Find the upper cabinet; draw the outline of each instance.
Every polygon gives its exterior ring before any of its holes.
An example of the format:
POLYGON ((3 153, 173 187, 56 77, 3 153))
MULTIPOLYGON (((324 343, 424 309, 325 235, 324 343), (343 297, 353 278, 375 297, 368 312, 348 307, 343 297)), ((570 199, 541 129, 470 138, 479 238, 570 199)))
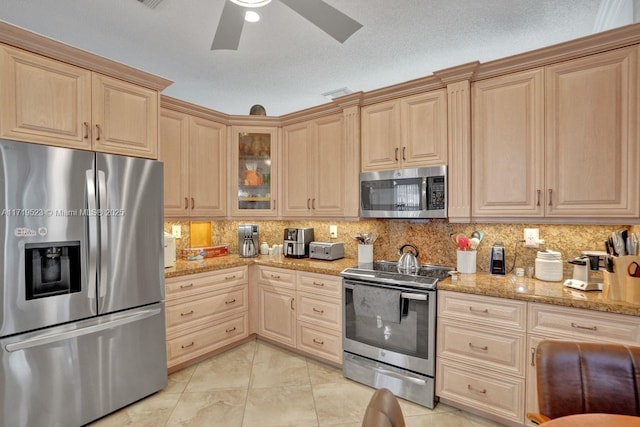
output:
POLYGON ((636 218, 640 215, 638 129, 638 47, 634 46, 580 58, 537 69, 475 82, 473 86, 473 142, 472 147, 473 217, 611 218, 636 218))
POLYGON ((160 128, 160 139, 158 159, 164 163, 164 212, 166 217, 218 217, 226 215, 227 153, 226 125, 212 120, 187 114, 164 107, 161 111, 160 128))
POLYGON ((277 203, 278 165, 278 128, 274 127, 242 126, 231 126, 231 169, 230 200, 232 216, 270 217, 278 215, 277 203))
POLYGON ((346 199, 347 165, 351 164, 348 153, 348 144, 345 144, 343 114, 337 114, 321 118, 283 127, 282 174, 283 172, 282 188, 283 210, 282 215, 286 217, 310 216, 343 217, 347 215, 345 211, 346 199))
POLYGON ((151 158, 157 158, 158 128, 158 92, 81 68, 7 46, 0 46, 0 88, 2 95, 0 114, 0 137, 30 142, 111 153, 151 158))
POLYGON ((447 123, 446 90, 442 89, 366 106, 361 109, 361 127, 362 137, 361 154, 362 160, 361 171, 373 171, 404 168, 412 168, 447 164, 447 123))

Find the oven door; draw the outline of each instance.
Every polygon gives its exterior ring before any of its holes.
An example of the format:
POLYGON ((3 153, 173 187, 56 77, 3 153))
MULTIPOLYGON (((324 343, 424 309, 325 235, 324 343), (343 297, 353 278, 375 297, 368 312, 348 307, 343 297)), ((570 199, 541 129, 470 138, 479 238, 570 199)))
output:
POLYGON ((344 279, 343 284, 344 309, 343 314, 343 345, 344 351, 433 377, 435 368, 435 341, 436 295, 435 291, 412 289, 349 279, 344 279), (389 321, 380 316, 362 315, 355 307, 354 290, 358 287, 370 287, 373 292, 377 289, 390 289, 400 291, 400 315, 399 322, 389 321))

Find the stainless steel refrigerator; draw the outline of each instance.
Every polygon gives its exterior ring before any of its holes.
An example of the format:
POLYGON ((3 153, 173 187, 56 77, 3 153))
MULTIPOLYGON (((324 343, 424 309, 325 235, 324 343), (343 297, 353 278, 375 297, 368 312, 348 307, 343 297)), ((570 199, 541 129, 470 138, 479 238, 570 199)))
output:
POLYGON ((2 368, 0 372, 0 426, 80 426, 164 388, 167 382, 164 302, 162 164, 156 161, 10 141, 0 140, 0 349, 2 368))

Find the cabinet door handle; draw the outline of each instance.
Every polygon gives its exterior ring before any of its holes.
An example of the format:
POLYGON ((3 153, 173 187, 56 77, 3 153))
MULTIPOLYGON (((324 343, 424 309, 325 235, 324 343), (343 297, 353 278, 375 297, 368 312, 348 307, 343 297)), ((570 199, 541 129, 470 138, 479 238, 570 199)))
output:
POLYGON ((315 204, 315 200, 317 199, 313 198, 312 201, 312 209, 314 210, 316 209, 315 204))
POLYGON ((101 138, 101 130, 100 125, 96 124, 96 128, 97 132, 96 141, 99 141, 101 138))
POLYGON ((189 198, 185 197, 185 204, 184 209, 188 209, 188 199, 189 198))
POLYGON ((189 283, 188 285, 180 285, 181 290, 182 289, 189 288, 193 287, 193 283, 189 283))
POLYGON ((193 197, 191 197, 191 209, 193 210, 195 206, 195 202, 193 197))
POLYGON ((397 148, 395 148, 395 160, 397 163, 398 159, 399 161, 398 154, 399 149, 397 148))
POLYGON ((488 309, 484 309, 482 310, 476 309, 472 306, 469 306, 469 311, 472 312, 488 314, 489 312, 489 310, 488 309))
POLYGON ((535 367, 535 359, 536 349, 535 347, 531 347, 530 351, 531 359, 530 363, 532 367, 535 367))
POLYGON ((228 333, 232 332, 236 330, 236 327, 234 327, 230 329, 226 329, 225 332, 228 333))
POLYGON ((487 392, 487 390, 485 389, 479 390, 481 389, 476 389, 469 384, 468 384, 467 388, 469 389, 467 390, 474 392, 482 394, 486 394, 487 392))
POLYGON ((83 124, 84 128, 84 134, 83 138, 86 139, 90 138, 89 137, 89 124, 88 122, 84 122, 83 124))
POLYGON ((181 345, 182 350, 183 349, 188 348, 194 346, 194 345, 195 344, 193 340, 190 344, 185 345, 181 345))
POLYGON ((402 154, 402 158, 405 162, 407 160, 406 157, 406 147, 403 147, 402 154))
POLYGON ((583 326, 572 322, 571 325, 572 328, 579 329, 587 330, 592 331, 598 331, 597 326, 590 326, 592 327, 587 326, 583 326))
POLYGON ((313 306, 313 311, 316 313, 323 314, 324 312, 324 310, 318 309, 317 309, 314 307, 313 306))
POLYGON ((225 276, 224 279, 227 280, 231 280, 236 279, 236 275, 235 274, 231 276, 225 276))
POLYGON ((325 343, 321 340, 317 340, 314 338, 313 337, 313 341, 315 344, 322 345, 325 343))
POLYGON ((311 200, 309 197, 307 200, 307 207, 308 211, 310 208, 310 204, 311 200))
POLYGON ((469 342, 468 344, 469 348, 474 349, 472 350, 476 350, 487 351, 488 350, 488 346, 479 346, 472 344, 474 343, 469 342))
POLYGON ((316 282, 314 281, 312 282, 314 286, 324 287, 326 285, 322 282, 316 282))
POLYGON ((194 310, 190 310, 189 312, 182 313, 180 314, 181 316, 182 317, 194 314, 194 310))
POLYGON ((225 303, 226 305, 235 303, 236 301, 235 297, 234 299, 229 301, 225 301, 225 303))
POLYGON ((294 310, 294 298, 291 298, 290 304, 291 310, 294 310))
POLYGON ((548 195, 549 197, 548 206, 552 206, 552 189, 548 189, 548 195))
POLYGON ((539 190, 536 190, 537 194, 537 199, 536 206, 540 206, 540 198, 541 190, 537 189, 539 190))
POLYGON ((274 199, 272 203, 272 209, 274 209, 275 211, 276 207, 276 200, 274 199))

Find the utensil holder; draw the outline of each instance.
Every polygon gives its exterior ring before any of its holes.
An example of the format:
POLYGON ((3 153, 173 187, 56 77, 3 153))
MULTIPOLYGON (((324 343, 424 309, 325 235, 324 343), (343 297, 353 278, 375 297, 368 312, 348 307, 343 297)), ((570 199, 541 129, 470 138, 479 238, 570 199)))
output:
POLYGON ((613 258, 615 274, 605 273, 605 281, 609 280, 609 287, 608 298, 617 301, 623 301, 631 303, 640 303, 640 278, 632 277, 627 273, 628 265, 635 261, 640 264, 640 256, 621 256, 613 258))
POLYGON ((476 251, 465 251, 457 250, 457 271, 461 273, 470 274, 476 273, 476 251))
POLYGON ((362 264, 373 263, 373 245, 369 244, 370 245, 364 244, 358 244, 358 264, 362 264))

